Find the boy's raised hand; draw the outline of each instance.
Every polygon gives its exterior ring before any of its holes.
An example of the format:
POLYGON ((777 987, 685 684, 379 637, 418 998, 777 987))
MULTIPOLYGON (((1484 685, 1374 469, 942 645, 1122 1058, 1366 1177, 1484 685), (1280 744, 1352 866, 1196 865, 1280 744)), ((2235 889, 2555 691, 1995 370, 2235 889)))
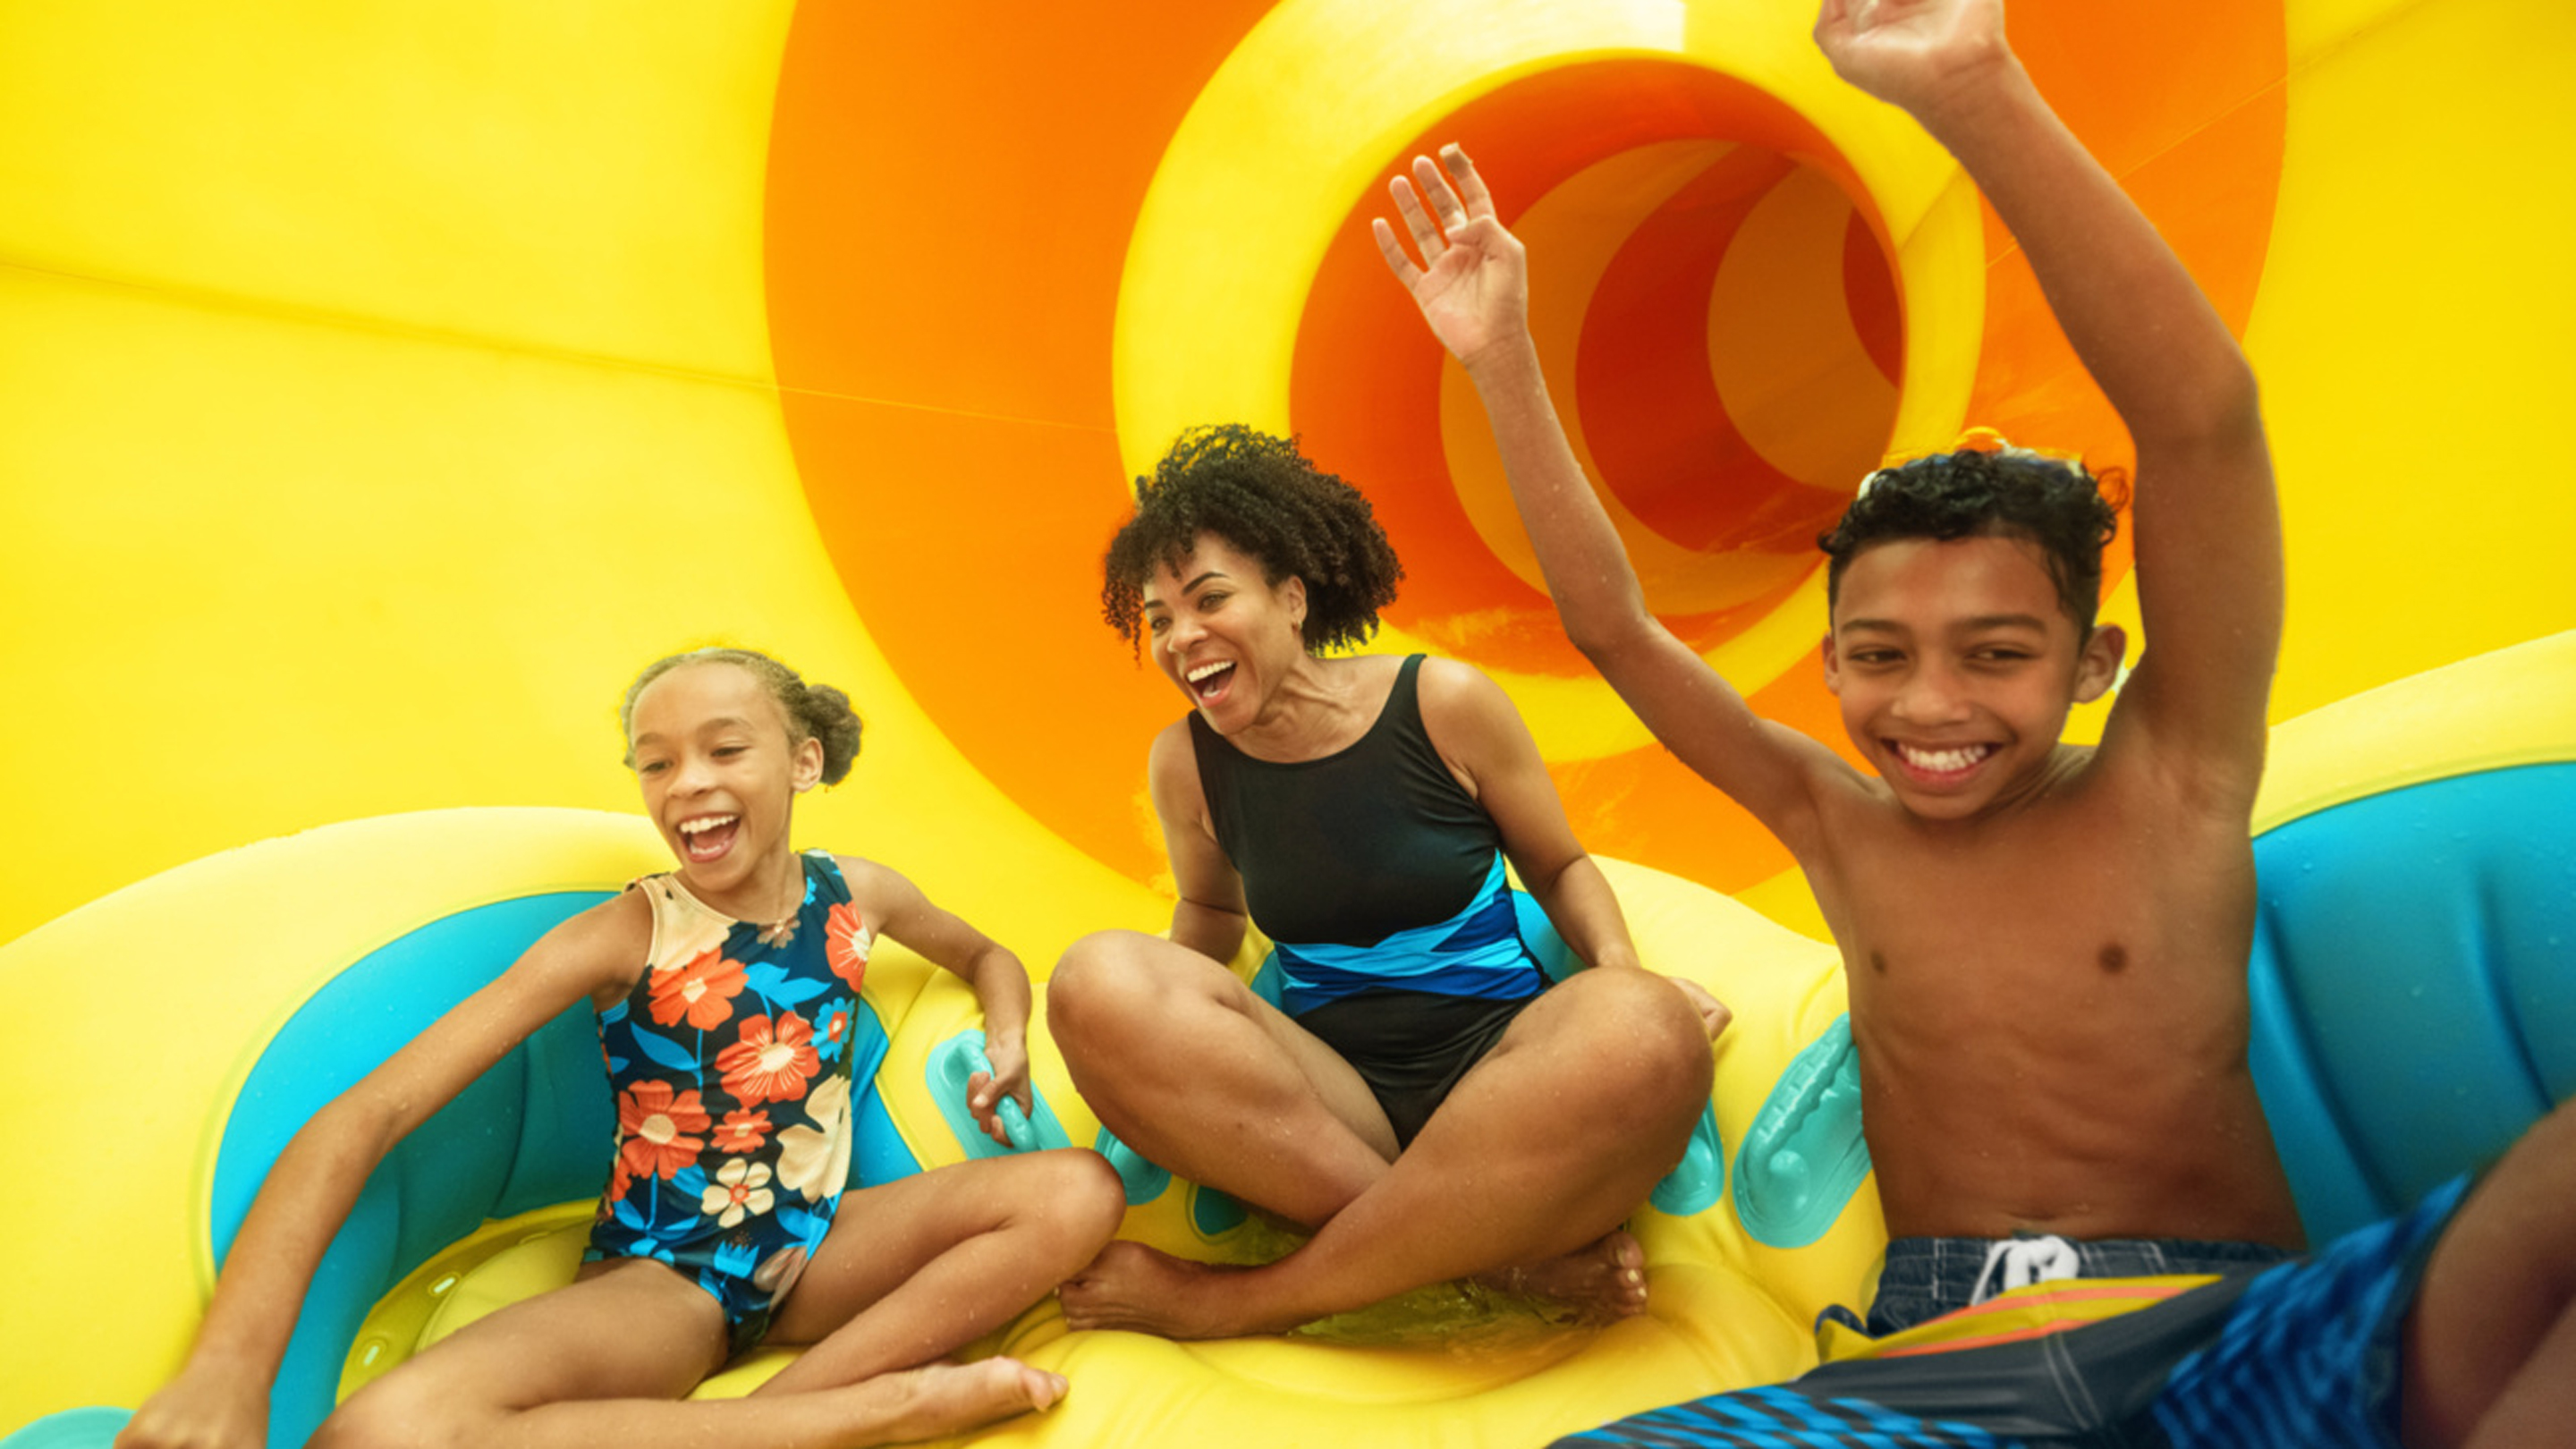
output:
POLYGON ((1444 147, 1440 162, 1417 156, 1411 178, 1399 175, 1390 182, 1390 191, 1414 248, 1410 253, 1384 218, 1373 219, 1372 230, 1383 257, 1413 298, 1437 339, 1462 362, 1472 363, 1489 348, 1525 331, 1527 306, 1526 261, 1522 244, 1500 225, 1490 193, 1459 146, 1444 147))
POLYGON ((1917 114, 1983 83, 1985 72, 2008 57, 2001 0, 1823 0, 1813 36, 1839 76, 1866 93, 1917 114))

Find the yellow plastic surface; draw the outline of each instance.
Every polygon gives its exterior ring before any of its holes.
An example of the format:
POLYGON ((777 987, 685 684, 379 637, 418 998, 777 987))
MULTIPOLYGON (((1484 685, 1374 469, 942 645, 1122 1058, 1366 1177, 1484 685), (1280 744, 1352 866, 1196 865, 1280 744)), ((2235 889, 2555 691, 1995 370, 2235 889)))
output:
MULTIPOLYGON (((0 1235, 6 1314, 0 1427, 55 1403, 133 1402, 176 1363, 202 1293, 205 1124, 291 1002, 327 970, 448 907, 454 883, 545 845, 541 825, 349 882, 300 877, 215 908, 232 849, 330 824, 463 806, 631 810, 611 705, 644 659, 711 639, 761 644, 855 694, 871 728, 854 782, 804 803, 799 839, 887 859, 1044 970, 1082 930, 1160 924, 1137 727, 1113 766, 1058 745, 1097 717, 1170 717, 1179 704, 1088 621, 1087 558, 1115 518, 1121 477, 1197 407, 1287 425, 1301 278, 1388 163, 1369 143, 1440 123, 1451 106, 1578 59, 1704 57, 1804 107, 1870 197, 1901 267, 1907 322, 1895 441, 1936 442, 1957 421, 1993 311, 1998 239, 1973 235, 1974 198, 1901 118, 1832 90, 1801 43, 1804 0, 1557 6, 1460 0, 1405 12, 1335 0, 1050 9, 1005 37, 973 12, 875 16, 914 108, 856 141, 898 181, 848 197, 847 255, 927 231, 951 265, 870 266, 896 300, 850 331, 871 372, 780 390, 768 192, 781 68, 828 8, 762 0, 654 8, 467 0, 430 9, 299 0, 259 7, 108 0, 0 6, 0 748, 14 767, 1 921, 15 1119, 114 1191, 30 1189, 0 1235), (1026 504, 954 509, 953 531, 827 546, 790 402, 826 396, 919 434, 849 464, 933 505, 970 476, 1026 504), (854 606, 868 559, 926 564, 893 601, 854 606), (152 1044, 149 1080, 72 1055, 152 1044), (1447 50, 1415 57, 1412 16, 1442 22, 1447 50), (1079 688, 1025 686, 1078 655, 1079 688)), ((2198 131, 2118 162, 2142 186, 2268 103, 2284 107, 2277 178, 2245 303, 2288 524, 2291 610, 2273 714, 2378 709, 2373 687, 2576 626, 2551 550, 2576 531, 2576 493, 2556 483, 2576 307, 2570 70, 2576 13, 2558 0, 2285 0, 2279 64, 2198 131)), ((1718 800, 1585 760, 1641 741, 1614 702, 1568 678, 1523 690, 1593 830, 1667 803, 1705 819, 1747 895, 1813 930, 1779 858, 1718 800)), ((2337 763, 2299 764, 2285 725, 2267 819, 2379 782, 2424 739, 2562 704, 2571 662, 2554 643, 2448 677, 2458 716, 2337 763)), ((2157 95, 2201 79, 2187 6, 2118 16, 2066 0, 2015 0, 2016 35, 2166 22, 2157 95)), ((1735 637, 1754 675, 1805 679, 1812 590, 1735 637)), ((1400 538, 1416 569, 1472 538, 1400 538)), ((1652 865, 1689 853, 1669 833, 1624 846, 1652 865)), ((1152 1373, 1201 1351, 1135 1347, 1152 1373)), ((643 835, 602 879, 659 858, 643 835)), ((2105 617, 2136 625, 2125 581, 2105 617)))

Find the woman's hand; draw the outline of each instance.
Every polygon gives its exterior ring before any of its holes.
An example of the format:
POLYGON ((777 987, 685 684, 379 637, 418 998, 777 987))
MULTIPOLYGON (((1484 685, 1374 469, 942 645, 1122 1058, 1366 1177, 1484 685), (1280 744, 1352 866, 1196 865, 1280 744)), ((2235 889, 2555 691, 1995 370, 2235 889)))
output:
POLYGON ((1034 1111, 1025 1039, 1020 1033, 988 1031, 984 1055, 994 1070, 989 1074, 978 1071, 968 1078, 968 1106, 985 1133, 1002 1146, 1013 1146, 1001 1112, 1004 1100, 1015 1102, 1024 1121, 1034 1111))
POLYGON ((1385 218, 1375 219, 1371 228, 1386 262, 1413 297, 1435 336, 1458 360, 1471 366, 1489 349, 1526 333, 1527 289, 1525 248, 1499 223, 1491 196, 1462 150, 1454 144, 1443 149, 1439 164, 1424 156, 1415 159, 1412 178, 1399 175, 1390 182, 1390 192, 1422 262, 1418 266, 1385 218))

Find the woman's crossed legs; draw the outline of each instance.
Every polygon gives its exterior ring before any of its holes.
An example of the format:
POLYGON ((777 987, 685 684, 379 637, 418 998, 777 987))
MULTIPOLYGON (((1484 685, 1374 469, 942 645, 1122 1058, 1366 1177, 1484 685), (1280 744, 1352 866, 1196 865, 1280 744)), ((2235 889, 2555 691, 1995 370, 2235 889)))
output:
POLYGON ((1120 1242, 1063 1288, 1068 1323, 1197 1338, 1279 1331, 1440 1280, 1484 1276, 1567 1303, 1585 1318, 1614 1318, 1643 1307, 1642 1262, 1635 1242, 1616 1229, 1679 1158, 1709 1094, 1712 1059, 1706 1027, 1678 988, 1628 967, 1580 972, 1523 1010, 1403 1152, 1368 1086, 1348 1064, 1213 961, 1157 937, 1110 931, 1077 942, 1049 982, 1050 1020, 1079 1090, 1110 1129, 1151 1161, 1315 1232, 1311 1242, 1260 1269, 1211 1268, 1120 1242))

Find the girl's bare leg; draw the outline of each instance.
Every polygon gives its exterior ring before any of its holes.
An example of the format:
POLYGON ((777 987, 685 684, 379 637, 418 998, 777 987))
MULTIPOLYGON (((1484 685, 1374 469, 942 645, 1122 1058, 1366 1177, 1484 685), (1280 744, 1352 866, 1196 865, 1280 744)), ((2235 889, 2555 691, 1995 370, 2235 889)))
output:
POLYGON ((755 1442, 780 1449, 851 1449, 949 1434, 1055 1401, 1063 1381, 1005 1359, 884 1376, 831 1392, 724 1401, 673 1402, 723 1361, 726 1337, 722 1314, 710 1296, 662 1264, 627 1262, 589 1270, 575 1284, 502 1309, 462 1330, 358 1392, 327 1420, 312 1442, 323 1449, 588 1446, 613 1443, 625 1449, 755 1442))
MULTIPOLYGON (((1636 1268, 1636 1245, 1613 1231, 1679 1157, 1707 1098, 1713 1064, 1706 1033, 1684 997, 1661 979, 1629 968, 1583 972, 1547 993, 1518 1018, 1492 1053, 1469 1074, 1408 1149, 1333 1212, 1308 1244, 1275 1263, 1251 1270, 1213 1269, 1119 1242, 1062 1291, 1073 1326, 1130 1328, 1186 1339, 1278 1331, 1429 1283, 1555 1260, 1546 1272, 1622 1279, 1636 1268)), ((1192 1052, 1180 1035, 1204 1014, 1175 1008, 1165 997, 1168 1044, 1141 1037, 1125 1050, 1176 1059, 1192 1052)), ((1223 1163, 1228 1146, 1173 1130, 1174 1158, 1146 1154, 1188 1176, 1186 1152, 1223 1163)), ((1228 1113, 1170 1112, 1193 1134, 1233 1120, 1256 1132, 1263 1120, 1239 1103, 1228 1113)), ((1051 996, 1059 1042, 1067 1040, 1066 1010, 1051 996)), ((1109 1119, 1110 1111, 1085 1083, 1085 1094, 1109 1119)))
POLYGON ((1116 1231, 1126 1207, 1121 1183, 1104 1159, 1087 1149, 976 1159, 844 1195, 832 1230, 773 1321, 767 1343, 813 1346, 754 1392, 761 1395, 793 1394, 859 1382, 880 1373, 930 1362, 1012 1320, 1093 1259, 1116 1231))

